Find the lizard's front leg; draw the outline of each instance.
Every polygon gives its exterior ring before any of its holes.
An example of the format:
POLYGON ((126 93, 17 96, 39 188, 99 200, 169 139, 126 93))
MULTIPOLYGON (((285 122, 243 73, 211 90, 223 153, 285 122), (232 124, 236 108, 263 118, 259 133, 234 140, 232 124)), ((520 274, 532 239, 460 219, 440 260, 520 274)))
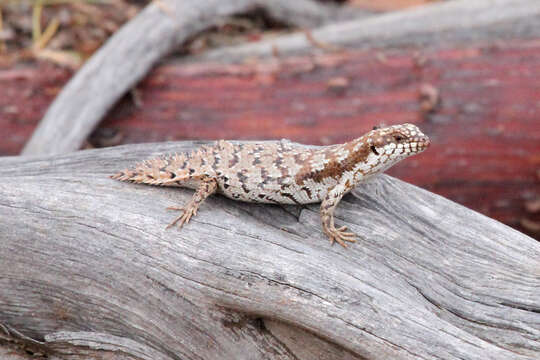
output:
POLYGON ((185 222, 187 224, 192 216, 196 215, 198 209, 201 204, 206 198, 214 193, 217 189, 217 182, 214 178, 209 178, 201 181, 201 182, 195 193, 189 203, 182 207, 170 207, 166 209, 173 210, 178 210, 184 212, 174 219, 167 227, 167 229, 179 222, 179 228, 181 228, 185 222))
POLYGON ((346 232, 347 228, 346 225, 336 229, 334 223, 334 211, 341 199, 348 189, 342 184, 336 184, 327 194, 321 203, 320 211, 323 231, 329 238, 332 245, 336 241, 344 247, 347 247, 345 241, 352 242, 356 242, 354 233, 350 232, 346 232))

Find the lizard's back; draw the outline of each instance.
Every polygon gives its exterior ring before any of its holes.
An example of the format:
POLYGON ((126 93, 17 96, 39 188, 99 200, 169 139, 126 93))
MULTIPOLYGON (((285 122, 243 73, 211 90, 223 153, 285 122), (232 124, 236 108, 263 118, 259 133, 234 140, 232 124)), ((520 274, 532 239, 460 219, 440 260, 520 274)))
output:
POLYGON ((327 190, 327 186, 308 186, 299 181, 302 173, 306 170, 306 165, 317 151, 302 146, 296 145, 284 140, 279 142, 236 144, 223 140, 216 143, 213 150, 220 156, 216 166, 210 166, 215 173, 219 187, 219 192, 228 197, 238 200, 251 202, 272 203, 303 204, 321 201, 327 190))
POLYGON ((182 153, 144 161, 131 170, 125 170, 113 176, 115 179, 161 186, 176 186, 197 189, 203 180, 209 178, 216 179, 218 186, 217 192, 233 199, 250 202, 271 203, 302 204, 320 202, 328 190, 328 185, 335 185, 336 180, 329 178, 322 182, 310 181, 310 172, 313 166, 312 161, 317 151, 283 140, 279 142, 249 143, 239 144, 221 140, 212 145, 205 145, 189 153, 182 153))

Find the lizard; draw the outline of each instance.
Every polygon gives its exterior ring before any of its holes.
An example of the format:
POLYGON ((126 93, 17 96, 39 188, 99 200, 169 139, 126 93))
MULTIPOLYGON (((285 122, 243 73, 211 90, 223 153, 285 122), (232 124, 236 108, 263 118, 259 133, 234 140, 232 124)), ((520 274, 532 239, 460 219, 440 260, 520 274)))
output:
POLYGON ((423 151, 430 145, 430 139, 414 124, 402 124, 380 128, 376 127, 364 135, 349 142, 315 148, 310 148, 284 140, 279 142, 239 143, 220 140, 211 145, 204 145, 188 153, 172 154, 143 161, 132 168, 121 171, 110 177, 117 180, 154 185, 184 187, 194 189, 195 193, 190 201, 183 207, 172 206, 167 209, 181 212, 166 228, 179 224, 179 228, 190 221, 206 198, 215 193, 219 193, 231 199, 248 202, 279 204, 299 204, 320 203, 320 214, 322 229, 332 244, 336 242, 347 248, 346 242, 356 242, 356 234, 348 232, 347 226, 335 227, 334 212, 342 197, 357 185, 382 172, 403 159, 423 151))

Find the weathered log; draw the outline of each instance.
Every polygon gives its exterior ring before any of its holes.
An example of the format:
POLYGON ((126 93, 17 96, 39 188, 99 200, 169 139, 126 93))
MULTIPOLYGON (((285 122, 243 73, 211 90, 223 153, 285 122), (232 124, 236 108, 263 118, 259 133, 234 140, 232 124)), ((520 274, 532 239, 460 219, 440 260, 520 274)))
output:
POLYGON ((140 159, 168 152, 187 150, 191 142, 125 146, 50 157, 0 158, 0 324, 15 338, 31 339, 63 359, 111 355, 121 358, 154 359, 338 359, 347 358, 358 359, 534 359, 540 354, 540 308, 539 243, 495 221, 424 190, 384 175, 358 189, 344 199, 337 212, 338 224, 345 223, 362 238, 348 249, 330 245, 319 227, 318 205, 301 208, 240 203, 218 196, 209 198, 194 219, 181 230, 164 228, 173 214, 165 212, 165 207, 187 201, 192 191, 121 183, 108 179, 108 175, 140 159))
POLYGON ((380 49, 407 46, 419 46, 442 47, 459 44, 471 44, 482 42, 516 38, 514 37, 534 39, 540 37, 540 2, 525 0, 478 0, 473 2, 466 0, 454 0, 397 12, 393 12, 364 19, 330 24, 314 30, 307 37, 305 33, 296 33, 255 43, 222 48, 200 54, 194 58, 179 59, 185 62, 217 61, 222 62, 231 62, 240 61, 248 57, 273 57, 276 53, 282 56, 301 53, 326 51, 332 47, 342 47, 360 49, 380 49), (324 43, 328 46, 319 46, 324 43))
POLYGON ((275 0, 268 2, 261 0, 199 0, 195 1, 177 0, 160 0, 150 4, 137 16, 126 24, 97 52, 69 82, 47 112, 32 137, 23 150, 23 154, 55 154, 78 149, 96 125, 121 96, 131 89, 162 57, 199 32, 223 21, 225 17, 259 8, 265 9, 280 20, 302 26, 319 24, 356 15, 362 18, 367 13, 360 11, 345 11, 339 8, 318 4, 310 0, 275 0))

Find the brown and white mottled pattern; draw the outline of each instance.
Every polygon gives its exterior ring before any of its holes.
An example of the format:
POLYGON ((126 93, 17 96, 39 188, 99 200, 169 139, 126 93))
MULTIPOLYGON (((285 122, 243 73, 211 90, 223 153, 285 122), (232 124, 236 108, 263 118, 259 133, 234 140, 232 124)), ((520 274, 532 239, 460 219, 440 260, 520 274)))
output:
POLYGON ((429 146, 430 141, 414 124, 402 124, 373 130, 361 137, 346 143, 314 149, 310 149, 287 142, 235 144, 222 139, 211 146, 204 146, 188 154, 183 153, 144 161, 131 170, 126 170, 113 175, 113 179, 153 185, 186 187, 196 189, 193 199, 184 207, 170 207, 183 212, 169 226, 178 223, 180 227, 192 217, 206 198, 216 192, 236 200, 251 202, 282 204, 304 204, 321 202, 321 214, 322 228, 332 242, 336 241, 346 248, 345 241, 355 242, 355 234, 346 231, 346 227, 336 228, 334 224, 334 210, 343 196, 361 182, 384 171, 404 158, 423 151, 429 146))

